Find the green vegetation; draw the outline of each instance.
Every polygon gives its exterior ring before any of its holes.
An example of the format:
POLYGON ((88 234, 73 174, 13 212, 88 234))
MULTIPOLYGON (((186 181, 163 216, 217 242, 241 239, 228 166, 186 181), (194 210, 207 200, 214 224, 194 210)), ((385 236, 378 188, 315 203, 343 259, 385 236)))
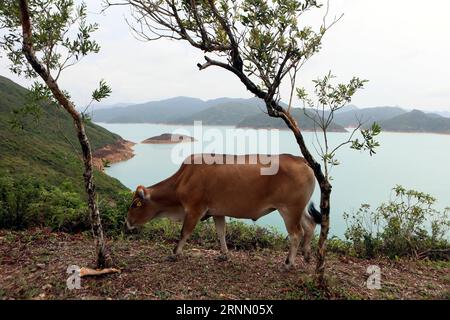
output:
POLYGON ((174 120, 173 123, 188 124, 192 124, 196 121, 202 121, 203 124, 208 125, 226 125, 235 126, 244 118, 258 114, 262 114, 261 110, 255 105, 230 102, 212 106, 205 110, 195 113, 195 114, 177 119, 174 120))
MULTIPOLYGON (((86 197, 82 178, 83 168, 80 149, 72 120, 63 110, 51 104, 31 104, 29 97, 31 92, 5 78, 0 76, 0 151, 1 158, 0 165, 0 227, 10 227, 19 228, 37 224, 50 226, 56 229, 67 230, 75 230, 84 226, 88 215, 84 204, 86 197), (34 112, 24 112, 25 108, 34 112)), ((118 180, 112 178, 96 170, 95 177, 100 202, 110 205, 114 204, 119 194, 127 190, 118 180)), ((86 120, 87 132, 94 149, 113 143, 120 137, 86 120)))
MULTIPOLYGON (((268 117, 265 113, 261 112, 252 116, 247 117, 238 123, 238 127, 261 128, 267 128, 286 129, 286 126, 282 119, 268 117)), ((313 119, 317 117, 313 111, 300 109, 291 109, 291 114, 297 122, 299 126, 302 130, 309 131, 314 131, 317 127, 317 126, 313 119)), ((333 121, 331 121, 328 130, 332 132, 346 132, 346 129, 333 121)))
POLYGON ((92 116, 95 122, 124 123, 167 123, 179 118, 180 115, 187 116, 206 109, 208 106, 207 102, 194 98, 180 97, 173 98, 159 101, 155 101, 139 104, 121 107, 108 108, 99 110, 94 110, 92 116))
MULTIPOLYGON (((256 99, 240 99, 224 98, 208 101, 203 101, 199 99, 183 97, 177 97, 170 99, 150 102, 143 104, 101 109, 93 112, 93 119, 98 122, 121 123, 156 123, 191 124, 195 121, 202 121, 204 125, 227 125, 240 127, 261 128, 286 128, 281 119, 268 118, 263 111, 266 107, 256 99)), ((348 105, 334 114, 333 121, 330 126, 330 131, 345 132, 344 128, 357 126, 362 122, 364 128, 369 128, 374 122, 379 123, 383 131, 394 132, 413 132, 450 133, 450 119, 433 113, 425 113, 419 110, 407 111, 398 107, 384 107, 358 108, 348 105)), ((305 116, 303 110, 297 108, 292 110, 292 114, 303 130, 314 130, 314 124, 312 120, 305 116)), ((307 114, 312 115, 315 111, 306 109, 307 114)))
MULTIPOLYGON (((255 98, 247 99, 240 99, 224 98, 207 101, 192 98, 182 97, 177 97, 172 99, 150 102, 143 104, 117 108, 109 108, 100 110, 96 110, 93 114, 93 121, 115 123, 160 123, 183 124, 192 124, 196 121, 201 121, 205 125, 227 125, 240 127, 263 128, 272 128, 285 129, 286 127, 281 119, 272 118, 268 118, 264 112, 265 106, 260 100, 255 98)), ((303 109, 293 109, 292 114, 304 130, 314 130, 314 123, 310 118, 305 117, 303 109)), ((332 122, 330 126, 331 131, 345 132, 346 130, 339 124, 332 122)), ((312 117, 312 112, 306 111, 312 117)))
MULTIPOLYGON (((29 92, 6 78, 0 77, 0 131, 3 138, 0 142, 1 159, 0 164, 0 228, 21 228, 44 226, 57 230, 71 232, 86 231, 90 227, 81 176, 83 171, 76 138, 71 120, 66 114, 58 109, 49 112, 46 108, 56 108, 50 105, 29 107, 27 96, 29 92), (25 115, 18 128, 15 114, 27 106, 35 111, 25 115)), ((448 211, 440 212, 434 209, 435 199, 426 194, 396 186, 394 191, 397 198, 373 210, 365 204, 355 213, 346 215, 348 226, 345 240, 331 238, 328 246, 335 253, 369 257, 384 255, 391 257, 404 256, 418 257, 422 252, 428 252, 430 258, 439 258, 439 254, 432 251, 448 248, 449 244, 446 236, 449 226, 448 211)), ((99 203, 105 229, 111 235, 121 236, 122 223, 130 201, 131 193, 116 180, 100 172, 95 172, 99 195, 99 203)), ((284 249, 287 243, 285 237, 278 232, 233 220, 228 223, 227 241, 231 249, 250 249, 259 248, 284 249)), ((156 220, 146 225, 135 237, 158 240, 178 241, 180 224, 166 220, 156 220)), ((216 246, 216 233, 212 221, 205 221, 197 227, 192 237, 192 241, 211 248, 216 246)), ((96 148, 115 141, 120 137, 88 122, 88 134, 96 148)))
POLYGON ((381 122, 380 124, 383 130, 389 131, 410 132, 416 132, 439 133, 450 134, 450 118, 446 118, 436 114, 428 114, 418 110, 413 110, 413 111, 403 114, 397 116, 387 120, 381 122))
POLYGON ((403 256, 409 256, 417 258, 424 257, 437 257, 441 254, 449 256, 450 245, 448 235, 450 224, 449 216, 450 208, 440 211, 434 208, 436 200, 429 194, 413 190, 408 190, 401 186, 396 186, 393 190, 395 198, 388 202, 382 204, 374 210, 367 204, 362 205, 358 211, 352 214, 344 214, 348 225, 345 235, 350 245, 348 249, 357 256, 370 258, 380 255, 385 255, 392 258, 403 256))
MULTIPOLYGON (((250 250, 268 248, 266 249, 283 250, 287 249, 288 241, 281 233, 274 229, 269 229, 255 225, 250 225, 243 222, 231 219, 227 223, 227 234, 226 236, 228 248, 235 250, 250 250)), ((131 237, 164 242, 168 241, 176 243, 179 239, 181 230, 181 224, 167 219, 157 219, 148 223, 133 235, 131 237)), ((190 238, 189 242, 202 245, 202 247, 217 249, 217 235, 213 221, 210 219, 198 224, 190 238)))
POLYGON ((358 126, 361 121, 369 125, 370 125, 374 122, 381 123, 379 122, 398 116, 407 112, 401 108, 397 107, 374 107, 372 108, 353 108, 352 110, 348 110, 344 109, 342 112, 335 114, 334 118, 335 122, 345 127, 354 127, 358 126))

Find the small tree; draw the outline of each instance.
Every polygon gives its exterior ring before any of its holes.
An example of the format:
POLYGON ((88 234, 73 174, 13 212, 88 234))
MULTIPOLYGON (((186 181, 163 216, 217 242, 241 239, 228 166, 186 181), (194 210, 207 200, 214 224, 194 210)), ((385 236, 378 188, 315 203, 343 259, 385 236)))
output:
MULTIPOLYGON (((83 114, 78 112, 74 104, 70 99, 70 95, 59 87, 58 81, 63 71, 79 62, 83 57, 91 53, 97 53, 101 47, 90 37, 92 33, 97 30, 98 25, 87 23, 86 4, 75 7, 73 0, 1 0, 0 5, 0 27, 6 31, 1 40, 0 45, 11 62, 11 72, 33 79, 40 77, 44 83, 35 82, 32 89, 36 96, 47 99, 65 109, 73 119, 81 148, 84 165, 84 179, 88 200, 93 235, 95 240, 97 263, 97 267, 104 267, 108 263, 103 232, 100 215, 96 200, 91 147, 89 140, 86 134, 83 114)), ((99 88, 92 93, 92 100, 98 101, 110 95, 111 89, 101 80, 99 88)))
POLYGON ((186 41, 192 46, 211 55, 205 56, 206 63, 198 64, 200 71, 212 67, 218 67, 233 73, 251 93, 264 101, 269 116, 282 119, 293 133, 302 154, 313 170, 321 190, 321 201, 320 206, 322 215, 321 232, 319 243, 318 260, 316 269, 320 283, 324 285, 325 243, 329 228, 330 198, 332 186, 322 167, 314 158, 306 144, 301 130, 290 112, 290 105, 287 110, 280 103, 280 86, 285 79, 290 78, 293 90, 297 73, 304 63, 320 49, 323 36, 341 17, 335 18, 328 24, 326 14, 320 27, 316 30, 309 26, 301 26, 301 17, 309 10, 322 7, 316 0, 276 0, 272 1, 258 0, 116 0, 105 0, 107 5, 130 5, 134 23, 128 23, 138 38, 149 41, 163 38, 186 41))
POLYGON ((319 147, 315 149, 321 160, 324 176, 329 181, 333 180, 330 174, 332 167, 341 164, 336 157, 337 151, 349 144, 353 150, 367 150, 371 156, 376 153, 375 150, 380 144, 374 138, 381 133, 381 127, 375 122, 369 127, 364 123, 363 119, 357 119, 358 125, 352 130, 347 139, 334 146, 330 144, 328 135, 330 131, 329 129, 337 112, 341 110, 351 102, 353 96, 358 90, 363 88, 367 80, 362 80, 356 77, 352 78, 347 84, 342 84, 333 85, 332 80, 336 77, 330 72, 322 78, 313 81, 314 85, 314 98, 310 97, 304 88, 297 88, 297 96, 303 103, 304 115, 312 120, 314 124, 315 141, 319 147), (361 138, 354 137, 360 130, 361 138))

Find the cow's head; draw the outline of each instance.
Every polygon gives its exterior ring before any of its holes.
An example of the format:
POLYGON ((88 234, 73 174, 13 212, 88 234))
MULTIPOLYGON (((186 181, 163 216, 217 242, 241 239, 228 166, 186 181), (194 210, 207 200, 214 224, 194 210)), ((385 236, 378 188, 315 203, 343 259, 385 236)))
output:
POLYGON ((155 205, 151 200, 151 191, 140 185, 137 188, 134 194, 132 202, 129 208, 128 213, 126 220, 126 226, 128 230, 134 229, 138 226, 144 224, 155 216, 157 212, 157 209, 155 205))

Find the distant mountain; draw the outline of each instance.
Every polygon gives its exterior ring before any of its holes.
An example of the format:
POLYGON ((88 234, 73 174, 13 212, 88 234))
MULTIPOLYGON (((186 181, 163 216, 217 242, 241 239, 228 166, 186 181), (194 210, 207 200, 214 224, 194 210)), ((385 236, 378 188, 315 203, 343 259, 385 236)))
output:
MULTIPOLYGON (((237 110, 242 108, 240 118, 254 113, 260 109, 265 110, 265 103, 260 99, 255 97, 250 99, 240 98, 221 98, 204 101, 199 99, 186 97, 177 97, 159 101, 155 101, 123 107, 103 108, 99 110, 94 109, 92 117, 95 122, 122 123, 162 123, 185 124, 192 124, 194 120, 201 120, 210 125, 219 124, 230 125, 237 124, 237 110)), ((282 106, 287 106, 283 102, 282 106)))
MULTIPOLYGON (((285 129, 285 125, 281 119, 272 118, 265 114, 266 108, 263 100, 255 97, 250 99, 240 98, 221 98, 204 101, 200 99, 185 97, 177 97, 169 99, 126 106, 119 104, 110 108, 94 109, 93 120, 97 122, 120 123, 158 123, 187 125, 199 120, 205 125, 224 125, 241 127, 264 128, 274 128, 285 129)), ((369 126, 374 122, 379 123, 385 131, 430 132, 439 133, 448 133, 446 123, 450 118, 446 118, 436 113, 427 113, 415 110, 411 112, 399 107, 391 107, 387 106, 381 107, 359 108, 353 105, 347 105, 334 114, 333 122, 330 127, 330 131, 345 131, 345 127, 355 127, 362 121, 365 127, 369 126)), ((314 122, 304 114, 303 109, 293 107, 292 112, 303 130, 314 130, 314 122)), ((450 112, 444 111, 440 113, 450 116, 450 112)), ((307 111, 311 116, 313 111, 307 111)), ((288 105, 281 103, 284 107, 288 105)))
POLYGON ((432 112, 439 115, 443 117, 450 118, 450 111, 435 111, 437 112, 432 112))
POLYGON ((199 99, 187 97, 178 97, 159 101, 154 101, 141 104, 132 105, 127 107, 113 108, 98 110, 93 112, 93 120, 97 122, 120 123, 164 123, 169 122, 183 115, 189 115, 206 109, 209 105, 204 101, 199 99))
MULTIPOLYGON (((278 118, 273 118, 262 112, 260 112, 254 115, 248 116, 238 123, 236 127, 262 128, 287 129, 286 125, 282 119, 278 118)), ((310 111, 297 108, 291 109, 291 113, 297 121, 299 126, 302 130, 309 131, 313 131, 315 128, 315 124, 312 119, 314 114, 310 111), (306 113, 308 116, 305 115, 305 111, 306 113)), ((329 131, 338 132, 346 132, 346 129, 342 126, 334 122, 333 121, 329 127, 329 131)))
POLYGON ((338 124, 345 127, 356 127, 360 121, 369 125, 375 122, 380 122, 397 116, 408 112, 403 109, 398 107, 374 107, 370 108, 355 109, 335 114, 334 117, 334 121, 338 124))
POLYGON ((443 133, 450 134, 450 118, 446 118, 435 114, 430 114, 417 110, 413 110, 413 111, 382 121, 379 123, 382 129, 386 131, 409 132, 443 133))
POLYGON ((354 111, 358 110, 358 107, 354 105, 347 105, 342 108, 336 111, 336 114, 345 113, 345 112, 354 111))
POLYGON ((235 126, 244 118, 262 113, 260 108, 255 104, 251 104, 244 102, 225 102, 210 107, 205 110, 183 117, 170 121, 174 124, 193 124, 194 121, 202 121, 203 124, 208 125, 224 125, 235 126))
MULTIPOLYGON (((93 104, 89 110, 94 111, 94 112, 100 110, 116 108, 129 107, 127 106, 136 105, 133 103, 116 103, 114 104, 93 104)), ((78 108, 82 110, 83 112, 84 108, 78 108)))

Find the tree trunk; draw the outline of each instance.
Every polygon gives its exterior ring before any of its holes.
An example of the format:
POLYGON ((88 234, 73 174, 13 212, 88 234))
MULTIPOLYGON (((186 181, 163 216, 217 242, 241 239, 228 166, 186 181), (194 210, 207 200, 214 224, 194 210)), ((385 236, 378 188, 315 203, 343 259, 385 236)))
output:
POLYGON ((34 51, 32 40, 32 31, 28 4, 26 0, 19 0, 20 14, 23 36, 23 52, 31 66, 43 80, 51 91, 55 99, 72 117, 76 128, 79 142, 81 146, 85 170, 83 175, 88 199, 88 205, 90 213, 91 226, 96 248, 96 253, 97 267, 102 268, 106 267, 109 261, 106 252, 106 248, 99 210, 96 202, 95 187, 93 177, 93 172, 92 153, 90 143, 87 137, 82 117, 73 104, 63 93, 50 73, 37 58, 34 51))
POLYGON ((319 163, 314 158, 306 146, 302 133, 296 121, 291 114, 279 105, 268 93, 261 90, 240 70, 236 69, 230 65, 213 60, 205 56, 206 62, 204 65, 198 64, 199 69, 202 70, 212 65, 218 66, 232 72, 237 76, 249 91, 265 101, 266 106, 269 116, 282 118, 282 119, 295 136, 297 143, 303 156, 313 171, 321 189, 321 203, 320 207, 322 217, 321 230, 318 247, 316 271, 317 280, 322 287, 326 286, 324 275, 325 268, 326 242, 328 236, 329 228, 330 198, 332 186, 323 172, 319 163))
POLYGON ((332 186, 322 171, 319 163, 315 161, 315 160, 307 148, 302 134, 295 119, 291 116, 289 112, 282 110, 279 115, 294 134, 296 140, 305 159, 313 170, 320 187, 321 193, 321 199, 320 208, 322 217, 321 226, 321 230, 319 239, 317 255, 316 274, 318 282, 321 287, 326 287, 326 283, 324 275, 325 271, 326 241, 328 236, 329 229, 330 199, 332 188, 332 186))
POLYGON ((328 236, 329 230, 330 199, 331 191, 331 186, 327 180, 320 186, 321 192, 321 201, 320 206, 322 218, 321 225, 321 230, 318 245, 317 260, 316 269, 316 273, 319 284, 323 287, 325 287, 326 283, 324 275, 325 273, 325 265, 326 245, 326 241, 328 236))

